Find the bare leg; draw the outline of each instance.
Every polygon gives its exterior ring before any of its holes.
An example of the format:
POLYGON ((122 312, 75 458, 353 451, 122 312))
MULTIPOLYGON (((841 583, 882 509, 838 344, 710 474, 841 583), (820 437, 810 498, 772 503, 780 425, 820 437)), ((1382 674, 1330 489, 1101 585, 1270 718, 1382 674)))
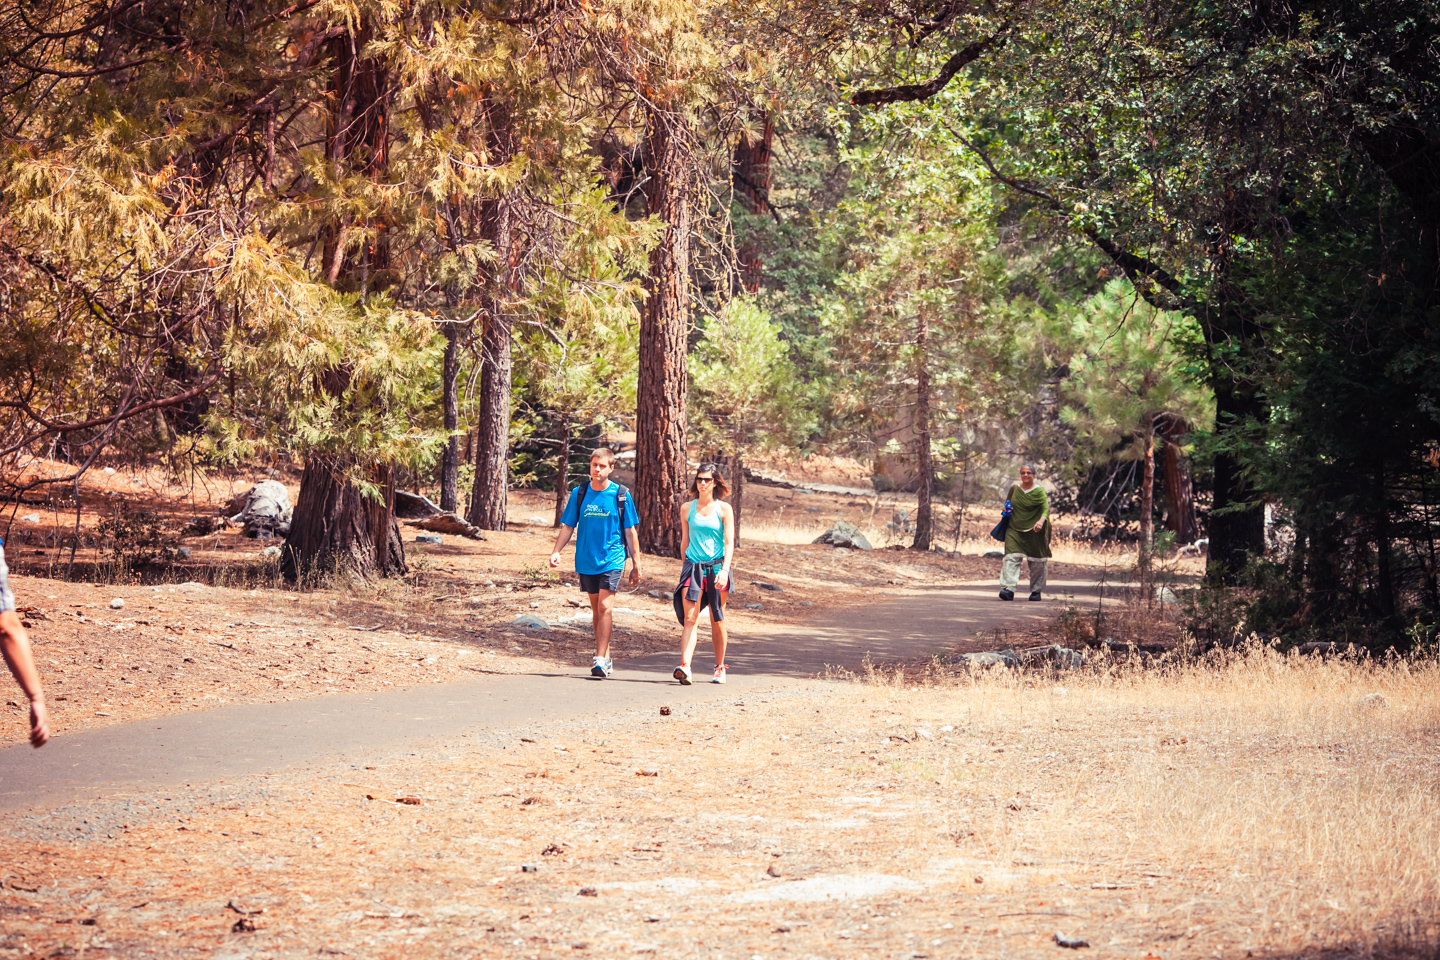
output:
MULTIPOLYGON (((711 627, 712 641, 716 667, 724 665, 728 639, 726 627, 724 620, 712 621, 711 627)), ((728 589, 719 592, 720 606, 723 613, 728 594, 728 589)))
POLYGON ((601 589, 597 594, 589 594, 591 604, 593 627, 596 644, 596 655, 607 658, 611 639, 615 592, 601 589))
POLYGON ((682 597, 685 619, 682 632, 680 651, 682 665, 689 666, 697 643, 698 619, 702 606, 698 601, 691 601, 682 597))

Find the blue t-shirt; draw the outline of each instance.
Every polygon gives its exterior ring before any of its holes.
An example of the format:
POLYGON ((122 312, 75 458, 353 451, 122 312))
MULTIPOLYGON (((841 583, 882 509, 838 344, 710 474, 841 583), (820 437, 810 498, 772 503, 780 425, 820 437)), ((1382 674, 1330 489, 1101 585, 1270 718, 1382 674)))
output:
MULTIPOLYGON (((560 523, 575 529, 575 568, 578 573, 592 575, 624 568, 625 552, 618 509, 619 485, 611 481, 604 491, 597 492, 587 483, 573 490, 560 523), (584 491, 584 517, 578 517, 579 496, 584 491)), ((632 496, 627 496, 623 529, 631 529, 639 524, 632 496)))

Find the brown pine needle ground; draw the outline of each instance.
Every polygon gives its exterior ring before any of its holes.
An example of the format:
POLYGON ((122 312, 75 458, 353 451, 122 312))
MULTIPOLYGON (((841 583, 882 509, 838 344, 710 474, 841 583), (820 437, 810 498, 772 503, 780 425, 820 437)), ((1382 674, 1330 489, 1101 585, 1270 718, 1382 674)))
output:
POLYGON ((1107 669, 1049 679, 1006 672, 911 682, 884 676, 814 683, 809 691, 691 708, 677 686, 671 717, 626 715, 596 724, 497 733, 309 774, 245 780, 157 797, 116 800, 0 820, 0 956, 696 957, 1059 957, 1055 933, 1089 941, 1082 956, 1139 958, 1334 955, 1435 955, 1440 884, 1440 671, 1433 665, 1353 663, 1255 652, 1223 664, 1141 672, 1107 669))

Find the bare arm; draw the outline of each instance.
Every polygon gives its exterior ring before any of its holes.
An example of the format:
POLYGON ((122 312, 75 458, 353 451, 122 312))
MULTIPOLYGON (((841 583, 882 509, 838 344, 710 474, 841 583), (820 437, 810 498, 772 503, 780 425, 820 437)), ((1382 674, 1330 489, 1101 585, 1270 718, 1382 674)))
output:
POLYGON ((575 529, 561 523, 549 562, 550 568, 557 568, 560 564, 561 556, 561 552, 568 543, 575 529))
POLYGON ((640 564, 640 553, 636 528, 631 527, 624 530, 623 534, 629 546, 632 564, 629 581, 632 586, 638 585, 641 577, 640 564))
POLYGON ((0 651, 8 668, 30 701, 31 744, 38 748, 49 740, 48 715, 39 674, 34 665, 27 633, 15 610, 0 611, 0 651))
POLYGON ((721 502, 724 543, 722 559, 721 572, 716 581, 725 583, 729 589, 730 582, 729 578, 734 545, 734 518, 733 509, 730 504, 721 502))

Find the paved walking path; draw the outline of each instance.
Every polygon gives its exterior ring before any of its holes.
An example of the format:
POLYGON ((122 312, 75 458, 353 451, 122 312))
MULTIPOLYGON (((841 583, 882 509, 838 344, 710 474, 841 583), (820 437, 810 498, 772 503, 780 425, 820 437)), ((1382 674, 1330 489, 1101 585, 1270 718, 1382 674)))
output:
MULTIPOLYGON (((675 654, 655 654, 620 663, 611 680, 594 681, 582 667, 549 669, 523 674, 498 674, 462 683, 432 684, 388 691, 339 694, 278 703, 233 705, 139 721, 58 737, 39 752, 21 744, 0 748, 0 811, 86 800, 124 793, 140 793, 249 775, 307 768, 396 751, 415 743, 429 743, 476 730, 581 718, 624 710, 746 694, 804 682, 833 666, 856 670, 867 657, 880 662, 924 657, 947 650, 976 633, 1048 618, 1056 613, 1058 603, 999 602, 993 584, 898 589, 872 605, 820 613, 805 623, 766 630, 738 610, 729 659, 733 673, 725 687, 708 683, 709 642, 703 634, 696 653, 697 684, 682 691, 671 677, 675 654)), ((1092 585, 1079 580, 1051 582, 1051 590, 1084 598, 1095 594, 1092 585)))

